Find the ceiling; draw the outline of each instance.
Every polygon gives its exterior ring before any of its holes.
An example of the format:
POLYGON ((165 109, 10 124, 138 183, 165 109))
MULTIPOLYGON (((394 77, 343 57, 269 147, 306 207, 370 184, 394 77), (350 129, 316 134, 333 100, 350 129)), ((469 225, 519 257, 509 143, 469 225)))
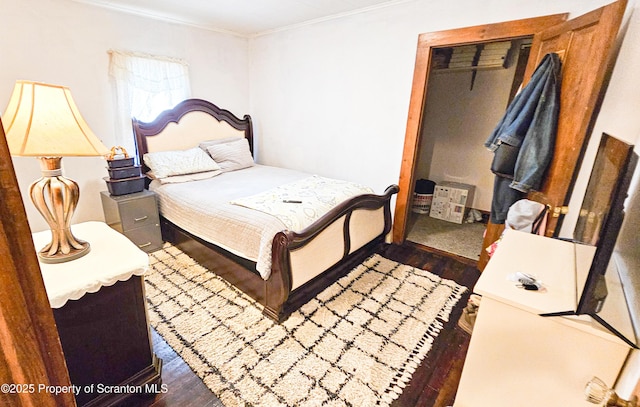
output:
POLYGON ((203 28, 249 37, 293 26, 355 13, 396 4, 408 0, 74 0, 79 2, 158 19, 197 26, 203 28))

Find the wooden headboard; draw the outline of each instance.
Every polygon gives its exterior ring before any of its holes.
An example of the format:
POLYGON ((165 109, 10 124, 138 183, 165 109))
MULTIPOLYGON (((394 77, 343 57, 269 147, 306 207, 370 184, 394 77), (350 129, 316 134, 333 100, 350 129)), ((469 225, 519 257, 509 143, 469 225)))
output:
POLYGON ((201 99, 187 99, 172 108, 161 113, 154 121, 146 123, 133 118, 132 123, 136 144, 138 162, 143 166, 143 173, 148 170, 144 164, 142 159, 145 153, 161 151, 182 150, 195 147, 202 141, 234 137, 243 137, 248 140, 250 149, 253 154, 253 130, 251 118, 248 114, 241 119, 229 111, 218 107, 212 103, 201 99))

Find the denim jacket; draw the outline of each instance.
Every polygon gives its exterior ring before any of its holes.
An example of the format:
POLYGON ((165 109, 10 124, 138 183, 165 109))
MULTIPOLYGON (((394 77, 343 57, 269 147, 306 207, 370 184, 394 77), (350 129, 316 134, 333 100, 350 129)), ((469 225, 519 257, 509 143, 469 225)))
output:
POLYGON ((509 155, 514 154, 511 158, 515 164, 513 171, 513 179, 509 187, 525 193, 533 189, 539 188, 545 171, 553 156, 559 111, 560 79, 561 62, 557 54, 551 53, 546 55, 536 69, 529 82, 516 96, 507 108, 505 114, 484 145, 495 152, 503 142, 515 148, 508 149, 509 155))

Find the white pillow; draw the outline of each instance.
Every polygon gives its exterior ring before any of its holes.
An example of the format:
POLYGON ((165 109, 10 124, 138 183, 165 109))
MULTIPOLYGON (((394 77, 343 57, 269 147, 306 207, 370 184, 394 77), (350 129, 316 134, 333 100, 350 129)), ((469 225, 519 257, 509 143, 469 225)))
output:
POLYGON ((228 172, 253 166, 254 164, 253 158, 250 151, 248 141, 245 137, 237 140, 226 143, 222 143, 210 145, 207 147, 207 151, 211 157, 220 167, 223 172, 228 172))
POLYGON ((156 178, 163 178, 171 176, 190 174, 211 171, 220 170, 220 166, 198 146, 187 150, 165 151, 148 153, 144 155, 143 160, 152 172, 156 178))

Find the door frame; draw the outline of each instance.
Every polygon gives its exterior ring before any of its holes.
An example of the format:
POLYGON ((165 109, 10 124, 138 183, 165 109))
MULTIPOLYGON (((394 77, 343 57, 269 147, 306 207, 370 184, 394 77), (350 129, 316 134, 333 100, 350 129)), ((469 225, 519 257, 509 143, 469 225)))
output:
POLYGON ((411 205, 413 186, 415 182, 415 169, 420 149, 424 109, 428 95, 427 85, 431 74, 431 63, 432 49, 475 44, 493 41, 507 40, 528 37, 567 20, 568 13, 557 14, 511 21, 420 34, 418 40, 415 68, 407 122, 399 182, 399 191, 396 200, 392 238, 393 242, 399 244, 403 243, 407 234, 407 223, 411 205))

